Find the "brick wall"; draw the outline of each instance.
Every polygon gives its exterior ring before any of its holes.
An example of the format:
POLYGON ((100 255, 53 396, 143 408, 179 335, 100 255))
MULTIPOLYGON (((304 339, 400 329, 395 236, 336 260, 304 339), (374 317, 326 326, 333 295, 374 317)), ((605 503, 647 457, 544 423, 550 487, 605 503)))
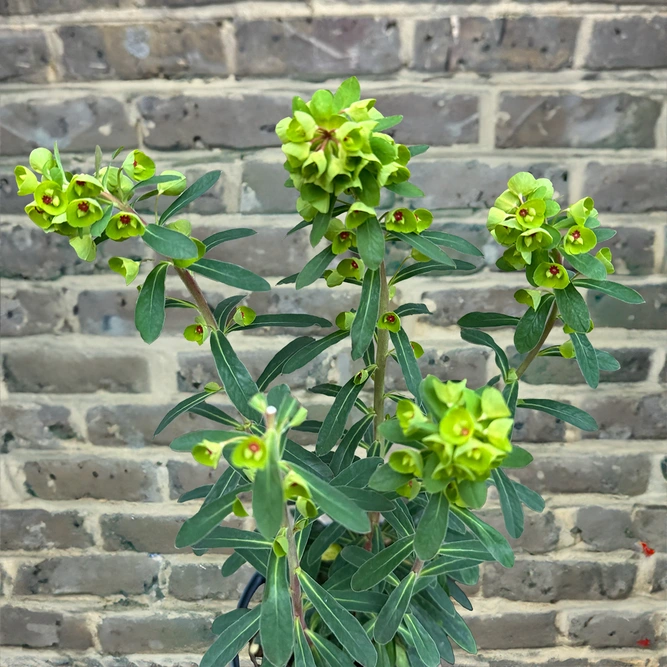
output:
MULTIPOLYGON (((516 434, 537 460, 517 476, 547 496, 547 511, 530 517, 513 571, 487 566, 474 593, 475 612, 467 614, 480 645, 479 657, 460 656, 461 665, 580 667, 666 666, 663 625, 667 582, 667 519, 660 459, 667 453, 666 264, 667 16, 664 0, 629 0, 621 6, 599 2, 434 2, 154 0, 0 0, 0 157, 3 364, 2 419, 1 654, 2 667, 190 667, 211 641, 210 618, 233 605, 249 574, 222 579, 220 553, 198 558, 173 548, 173 536, 193 508, 175 503, 179 494, 216 476, 166 447, 175 434, 207 424, 202 417, 185 416, 154 440, 152 430, 168 407, 214 378, 210 357, 179 336, 188 320, 169 310, 167 336, 148 349, 133 330, 135 292, 106 269, 107 248, 93 266, 79 261, 62 237, 46 236, 23 216, 10 171, 34 146, 57 140, 66 159, 89 165, 95 143, 109 152, 121 145, 144 147, 162 167, 180 168, 193 177, 215 167, 224 174, 216 188, 193 207, 190 218, 199 232, 238 226, 256 227, 259 236, 224 245, 225 251, 272 280, 297 271, 312 252, 305 237, 283 237, 296 220, 273 130, 294 93, 309 94, 318 82, 357 74, 386 114, 406 113, 396 139, 435 146, 415 162, 414 174, 440 224, 485 249, 486 257, 475 276, 415 281, 414 293, 398 292, 398 301, 424 299, 434 312, 410 333, 424 344, 423 370, 478 385, 491 375, 492 359, 462 342, 454 325, 460 314, 484 306, 513 313, 516 278, 493 272, 497 249, 485 233, 485 211, 513 171, 528 168, 553 179, 564 201, 595 197, 605 225, 619 230, 611 242, 620 280, 641 290, 647 305, 633 308, 590 293, 596 345, 613 351, 624 366, 591 394, 570 362, 545 358, 527 374, 526 394, 566 398, 594 413, 601 431, 587 436, 541 413, 520 414, 516 434), (635 550, 640 539, 658 551, 648 559, 635 550)), ((354 294, 313 287, 296 296, 291 286, 249 298, 257 311, 306 311, 330 317, 346 308, 354 294)), ((291 379, 317 416, 325 406, 304 393, 312 383, 348 377, 348 357, 336 350, 291 379)), ((255 374, 289 337, 253 333, 235 339, 243 359, 255 374)), ((233 291, 208 283, 206 292, 213 304, 233 291)))

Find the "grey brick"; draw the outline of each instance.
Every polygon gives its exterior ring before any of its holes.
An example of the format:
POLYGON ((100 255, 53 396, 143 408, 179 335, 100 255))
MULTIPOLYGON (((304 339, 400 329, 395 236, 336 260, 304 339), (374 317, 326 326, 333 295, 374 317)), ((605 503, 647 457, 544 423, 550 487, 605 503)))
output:
POLYGON ((653 643, 655 639, 655 631, 651 622, 650 612, 640 612, 630 609, 595 609, 583 610, 571 613, 569 620, 568 639, 575 645, 584 645, 596 648, 629 647, 636 648, 639 640, 648 639, 653 643))
POLYGON ((608 20, 599 20, 595 22, 585 66, 592 70, 640 69, 659 68, 667 66, 667 54, 661 46, 664 42, 667 35, 667 17, 663 16, 644 17, 636 16, 626 16, 608 20))
POLYGON ((519 443, 528 443, 557 442, 563 440, 565 433, 565 423, 559 419, 538 411, 519 408, 516 412, 512 441, 519 443))
POLYGON ((78 650, 84 650, 93 646, 93 640, 84 618, 62 613, 36 611, 14 606, 5 606, 0 609, 0 645, 9 646, 21 646, 27 648, 54 648, 78 650))
POLYGON ((24 564, 19 569, 15 586, 15 592, 21 595, 70 595, 87 594, 103 596, 119 594, 129 595, 149 592, 156 584, 161 561, 146 556, 134 555, 91 555, 87 556, 47 559, 35 565, 24 564))
POLYGON ((623 599, 630 596, 636 575, 636 566, 632 563, 603 563, 584 561, 552 561, 517 559, 512 569, 508 570, 496 563, 484 563, 482 578, 482 590, 485 597, 500 597, 510 600, 519 600, 533 602, 553 602, 570 599, 574 600, 623 599))
POLYGON ((72 25, 59 28, 58 33, 64 47, 65 79, 76 80, 168 78, 203 76, 220 76, 228 73, 219 25, 212 21, 186 22, 166 21, 158 23, 147 23, 128 25, 72 25))
POLYGON ((552 611, 529 611, 524 613, 508 612, 493 614, 466 614, 465 620, 477 641, 478 649, 536 648, 552 646, 555 642, 558 633, 555 626, 556 612, 552 611))
POLYGON ((667 591, 667 558, 659 555, 652 556, 655 559, 654 564, 653 575, 651 581, 651 586, 650 593, 658 593, 667 591))
POLYGON ((174 541, 176 534, 187 517, 142 515, 111 514, 102 516, 100 521, 104 543, 104 548, 108 551, 131 551, 151 553, 175 553, 179 551, 174 545, 174 541))
POLYGON ((631 329, 650 329, 663 330, 667 319, 667 283, 649 284, 637 286, 646 303, 642 304, 626 304, 603 293, 592 290, 588 290, 587 299, 592 319, 598 327, 621 327, 631 329))
POLYGON ((84 518, 80 513, 73 511, 51 513, 41 509, 4 509, 0 517, 0 550, 27 550, 31 551, 55 548, 61 549, 76 548, 85 548, 93 545, 93 537, 83 525, 84 518))
POLYGON ((169 582, 169 593, 179 600, 192 601, 215 599, 213 600, 237 600, 254 571, 249 566, 245 566, 231 577, 224 578, 221 574, 219 565, 207 563, 198 564, 192 563, 180 565, 173 565, 169 582))
POLYGON ((611 249, 613 256, 613 261, 616 271, 616 275, 650 275, 654 272, 655 260, 654 254, 655 232, 635 227, 615 227, 617 235, 604 244, 611 249))
POLYGON ((431 310, 433 314, 427 320, 429 324, 437 326, 454 326, 462 316, 472 311, 487 311, 500 312, 517 316, 521 316, 526 307, 517 303, 513 296, 513 290, 501 285, 502 286, 486 288, 482 290, 472 287, 444 287, 435 291, 427 291, 421 295, 421 300, 427 302, 432 301, 434 306, 431 310))
POLYGON ((7 99, 0 110, 0 140, 2 144, 2 154, 27 156, 32 149, 39 146, 51 147, 56 140, 62 152, 93 151, 96 144, 107 150, 114 150, 120 146, 131 147, 136 145, 136 135, 127 118, 124 104, 115 98, 90 96, 54 101, 42 98, 13 102, 7 99))
POLYGON ((71 420, 71 411, 64 406, 32 404, 28 403, 14 404, 4 401, 0 409, 1 420, 0 435, 2 442, 0 449, 2 453, 21 448, 40 449, 60 449, 63 445, 63 441, 78 437, 75 427, 71 420))
POLYGON ((650 547, 662 552, 667 552, 667 508, 663 505, 640 507, 633 512, 632 523, 636 534, 639 540, 647 543, 650 547))
POLYGON ((53 344, 46 348, 25 348, 12 350, 3 355, 3 362, 6 383, 11 392, 21 392, 67 394, 90 393, 101 390, 114 393, 141 393, 150 389, 149 369, 147 359, 138 353, 124 353, 116 350, 104 351, 67 347, 63 344, 53 344), (93 366, 96 372, 90 373, 93 366))
POLYGON ((664 162, 647 162, 603 165, 597 162, 590 163, 585 170, 583 191, 595 200, 596 208, 602 212, 609 211, 619 213, 643 213, 652 211, 667 210, 667 190, 663 187, 667 176, 667 167, 664 162))
POLYGON ((660 102, 648 98, 624 93, 594 97, 585 97, 573 94, 553 95, 521 95, 506 93, 501 96, 499 113, 496 129, 496 147, 503 148, 534 147, 609 148, 651 148, 655 146, 655 126, 661 111, 660 102))
POLYGON ((51 69, 49 49, 43 32, 39 30, 8 30, 2 29, 0 33, 0 82, 4 83, 13 82, 46 83, 51 69))
POLYGON ((531 465, 523 469, 510 470, 510 475, 531 488, 541 493, 599 493, 629 495, 640 495, 646 491, 650 472, 650 465, 647 457, 643 455, 600 455, 596 457, 590 455, 564 451, 561 456, 537 457, 531 465))
POLYGON ((154 502, 161 499, 156 473, 156 466, 150 462, 109 460, 100 458, 88 459, 78 456, 70 456, 65 459, 43 459, 39 461, 29 461, 25 464, 26 488, 31 495, 48 500, 64 500, 86 498, 147 502, 154 502))
POLYGON ((144 141, 148 147, 163 150, 183 150, 191 148, 252 148, 281 145, 275 133, 275 126, 278 121, 290 113, 290 99, 287 95, 275 93, 243 93, 213 97, 178 96, 165 98, 152 96, 140 97, 137 103, 139 112, 144 121, 143 128, 144 141))
POLYGON ((606 552, 618 549, 632 549, 637 540, 632 524, 629 512, 620 509, 597 506, 586 506, 578 509, 573 530, 580 537, 583 542, 594 550, 606 552))
POLYGON ((122 0, 4 0, 0 5, 0 15, 25 15, 34 14, 67 13, 79 11, 92 8, 106 8, 110 9, 119 7, 122 0))
POLYGON ((457 33, 454 37, 450 19, 417 21, 413 62, 416 69, 429 72, 464 71, 487 72, 520 71, 555 71, 571 67, 572 60, 580 19, 571 18, 522 16, 524 17, 491 19, 479 17, 458 17, 457 33))
POLYGON ((73 324, 70 317, 71 309, 69 291, 66 287, 46 286, 33 285, 29 287, 13 286, 3 290, 0 305, 0 329, 3 337, 32 335, 36 334, 68 332, 72 330, 73 324))
MULTIPOLYGON (((157 7, 162 8, 167 7, 171 8, 188 7, 201 7, 211 5, 218 5, 231 4, 237 0, 144 0, 144 5, 147 7, 157 7)), ((291 0, 294 2, 301 2, 304 0, 291 0)), ((283 1, 281 0, 266 0, 269 1, 283 1)))
POLYGON ((211 619, 200 615, 184 614, 173 616, 161 613, 150 616, 129 616, 123 615, 109 616, 103 619, 99 627, 99 638, 103 651, 113 655, 129 653, 180 652, 202 652, 209 647, 215 637, 210 630, 211 619))
POLYGON ((240 21, 236 22, 237 62, 237 74, 244 76, 287 76, 321 80, 331 76, 382 74, 397 71, 401 64, 399 52, 400 42, 398 27, 395 20, 382 18, 356 17, 352 18, 320 18, 240 21))
MULTIPOLYGON (((285 187, 284 183, 289 175, 285 170, 282 163, 270 162, 253 159, 243 161, 243 173, 239 209, 241 213, 294 213, 298 194, 295 189, 285 187)), ((286 243, 283 238, 282 242, 287 246, 294 245, 286 243)), ((297 239, 301 240, 301 234, 297 239)), ((303 241, 308 244, 307 239, 303 241)))
POLYGON ((556 549, 558 545, 561 529, 552 511, 545 511, 541 513, 536 513, 524 508, 524 531, 520 538, 510 538, 505 528, 503 517, 500 509, 484 509, 478 514, 483 520, 498 530, 510 541, 515 552, 523 552, 531 554, 540 554, 547 553, 556 549))
POLYGON ((189 462, 172 460, 167 463, 167 468, 169 476, 170 494, 170 499, 176 499, 185 492, 201 486, 214 483, 224 470, 222 465, 216 470, 197 464, 189 462))

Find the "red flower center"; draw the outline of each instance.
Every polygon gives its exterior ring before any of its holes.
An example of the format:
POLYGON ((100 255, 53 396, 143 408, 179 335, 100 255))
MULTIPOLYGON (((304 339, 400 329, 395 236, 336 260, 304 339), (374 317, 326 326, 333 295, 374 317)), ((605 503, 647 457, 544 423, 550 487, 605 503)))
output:
POLYGON ((348 239, 350 235, 350 233, 345 231, 339 234, 339 238, 344 241, 348 239))
POLYGON ((524 208, 523 208, 519 211, 519 215, 522 217, 526 217, 528 214, 528 210, 524 208))
POLYGON ((403 219, 403 213, 400 211, 396 211, 394 214, 394 220, 398 222, 402 221, 403 219))
POLYGON ((357 262, 353 260, 351 262, 351 267, 356 270, 357 268, 358 270, 359 266, 357 262))
POLYGON ((130 224, 131 220, 130 216, 128 215, 121 215, 120 218, 120 222, 124 225, 130 224))
POLYGON ((196 333, 200 335, 203 334, 203 328, 201 325, 197 325, 195 329, 196 333))
POLYGON ((388 315, 386 319, 388 323, 393 323, 396 321, 396 317, 393 315, 388 315))
POLYGON ((138 164, 137 160, 134 160, 133 162, 133 166, 135 169, 138 165, 138 164))
POLYGON ((464 428, 461 429, 461 435, 465 436, 469 435, 469 429, 464 427, 464 428))
POLYGON ((42 202, 46 205, 51 205, 53 201, 53 199, 51 196, 45 195, 43 196, 42 197, 42 202))
POLYGON ((572 238, 576 240, 580 238, 581 236, 581 235, 580 231, 577 230, 572 233, 572 238))
POLYGON ((253 453, 256 453, 260 451, 260 445, 256 442, 252 442, 248 445, 248 449, 253 453))
POLYGON ((560 271, 558 267, 556 266, 551 266, 549 269, 550 274, 553 276, 558 276, 560 271))
POLYGON ((79 180, 77 180, 76 183, 77 185, 82 187, 85 186, 85 181, 79 180))
POLYGON ((78 203, 78 209, 84 213, 87 213, 89 210, 89 205, 87 202, 83 201, 78 203))

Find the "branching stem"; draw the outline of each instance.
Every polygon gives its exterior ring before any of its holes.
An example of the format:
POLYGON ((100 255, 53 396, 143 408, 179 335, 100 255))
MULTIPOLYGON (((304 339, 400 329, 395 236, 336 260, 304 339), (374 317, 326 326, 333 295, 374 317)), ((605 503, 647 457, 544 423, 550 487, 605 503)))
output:
MULTIPOLYGON (((378 429, 384 418, 384 402, 385 400, 384 391, 387 357, 388 350, 389 332, 385 329, 378 329, 376 354, 375 362, 377 366, 373 376, 374 382, 374 409, 375 413, 374 424, 374 439, 382 442, 382 438, 379 433, 378 429)), ((380 316, 389 310, 389 295, 386 275, 385 262, 380 265, 380 274, 381 286, 379 310, 380 316)))
POLYGON ((294 617, 299 619, 301 625, 304 630, 306 629, 305 619, 300 582, 296 573, 300 565, 294 530, 294 524, 293 517, 286 502, 285 509, 286 536, 288 543, 288 551, 287 556, 288 560, 290 583, 290 592, 294 617))
POLYGON ((556 302, 554 301, 543 332, 538 342, 532 350, 530 351, 517 370, 517 379, 520 379, 534 359, 535 359, 540 351, 542 346, 551 332, 555 323, 558 313, 558 308, 556 302))

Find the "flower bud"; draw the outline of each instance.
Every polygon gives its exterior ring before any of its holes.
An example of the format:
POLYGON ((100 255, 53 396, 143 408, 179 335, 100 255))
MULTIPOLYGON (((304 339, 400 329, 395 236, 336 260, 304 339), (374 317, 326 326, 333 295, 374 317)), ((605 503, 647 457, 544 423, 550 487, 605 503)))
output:
POLYGON ((224 448, 225 443, 221 442, 214 442, 207 440, 203 440, 192 448, 192 457, 199 463, 208 467, 217 468, 220 459, 224 448))
POLYGON ((243 327, 247 326, 253 323, 256 318, 256 314, 254 310, 246 306, 237 307, 233 317, 233 321, 240 326, 243 327))
POLYGON ((50 150, 40 147, 33 150, 30 154, 29 159, 29 163, 32 169, 38 173, 42 174, 46 166, 53 160, 53 156, 50 150))
POLYGON ((154 176, 156 170, 154 161, 144 153, 138 150, 133 150, 125 159, 122 166, 124 172, 131 178, 137 181, 144 181, 154 176))
POLYGON ((173 180, 162 182, 156 185, 159 194, 170 196, 178 196, 186 189, 187 183, 185 175, 178 171, 174 170, 166 170, 161 173, 162 176, 173 176, 178 177, 173 180))
POLYGON ((113 271, 119 274, 125 278, 126 285, 131 284, 138 274, 142 262, 135 261, 131 259, 122 257, 111 257, 108 262, 109 268, 113 271))
POLYGON ((400 329, 401 325, 400 317, 394 312, 387 312, 382 315, 379 320, 377 325, 379 329, 388 330, 396 334, 400 329))
POLYGON ((38 186, 38 181, 36 175, 26 167, 20 165, 15 167, 14 172, 17 188, 17 194, 20 196, 32 195, 38 186))

